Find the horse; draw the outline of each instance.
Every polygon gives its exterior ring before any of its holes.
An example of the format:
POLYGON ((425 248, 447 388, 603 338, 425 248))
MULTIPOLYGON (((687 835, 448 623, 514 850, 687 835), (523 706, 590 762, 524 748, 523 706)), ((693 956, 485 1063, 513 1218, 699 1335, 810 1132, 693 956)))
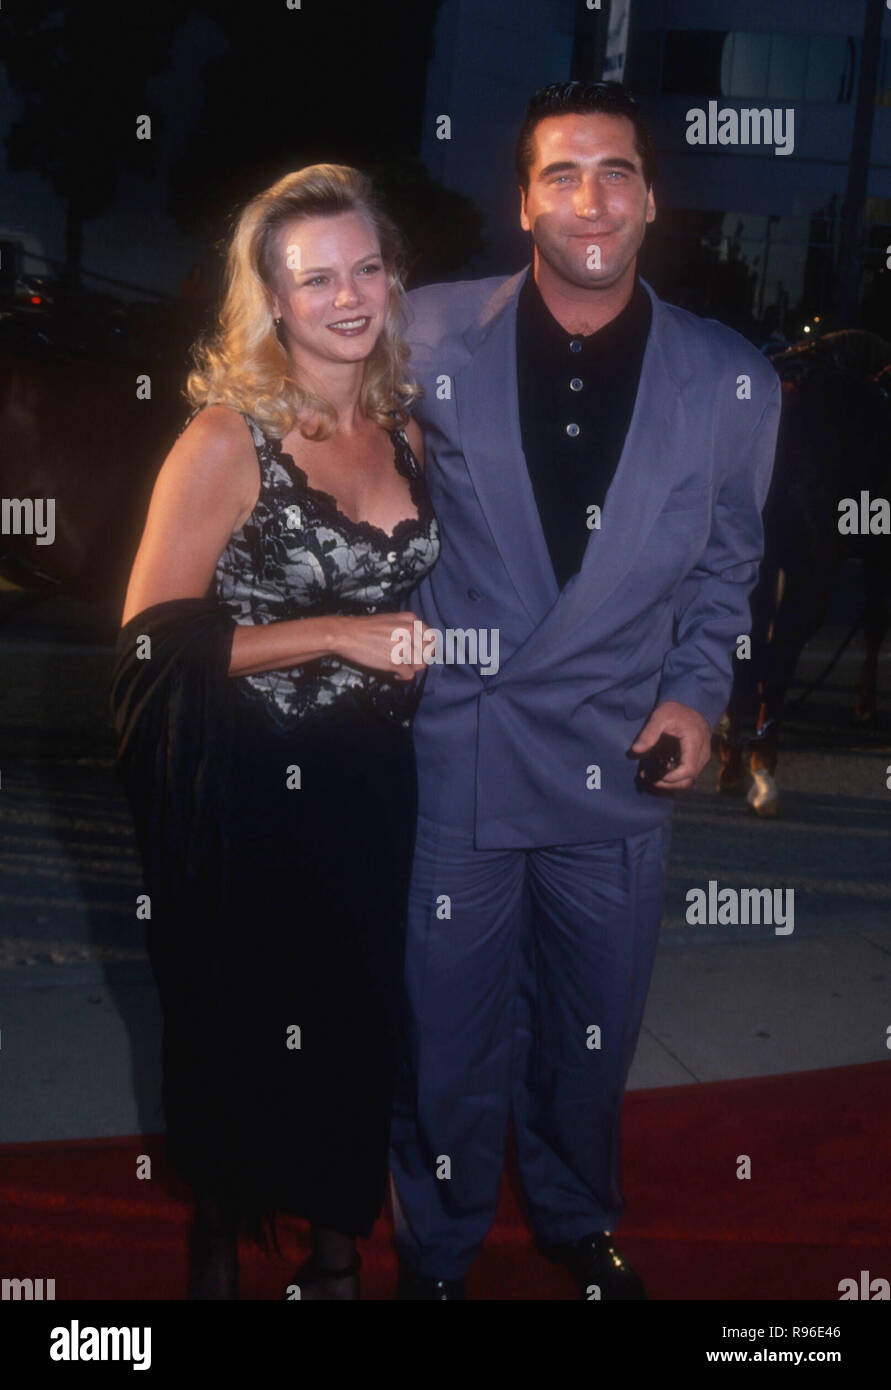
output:
POLYGON ((0 325, 0 482, 3 527, 0 536, 0 576, 19 590, 20 604, 60 594, 97 602, 120 613, 130 568, 140 537, 155 476, 189 410, 181 396, 182 372, 175 376, 161 358, 86 354, 60 342, 49 325, 20 326, 0 325), (39 536, 30 522, 37 498, 53 505, 54 535, 39 536))
POLYGON ((840 527, 841 500, 861 496, 891 498, 891 345, 872 333, 849 329, 791 348, 772 359, 782 383, 782 407, 773 477, 764 510, 764 556, 751 598, 751 656, 734 662, 734 682, 728 707, 714 740, 721 762, 718 791, 740 795, 748 782, 747 803, 758 816, 773 817, 779 813, 779 798, 774 775, 786 695, 804 646, 815 635, 826 616, 836 577, 851 557, 863 563, 865 605, 858 624, 863 626, 866 652, 861 672, 855 717, 864 723, 875 719, 878 654, 891 618, 891 544, 883 534, 845 534, 840 527))

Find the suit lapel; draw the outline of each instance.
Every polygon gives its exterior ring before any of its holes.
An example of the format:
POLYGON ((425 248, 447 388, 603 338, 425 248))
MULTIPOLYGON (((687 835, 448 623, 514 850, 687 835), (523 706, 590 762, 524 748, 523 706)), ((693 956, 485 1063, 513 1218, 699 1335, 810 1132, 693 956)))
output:
POLYGON ((617 468, 604 501, 600 530, 591 531, 578 575, 565 588, 561 596, 569 605, 581 600, 587 613, 604 603, 634 567, 668 495, 677 480, 668 440, 683 437, 685 373, 669 357, 666 340, 667 318, 664 307, 646 284, 652 302, 653 316, 632 417, 617 468))
POLYGON ((635 565, 676 478, 666 440, 683 438, 687 373, 671 356, 668 340, 670 327, 664 306, 644 281, 652 302, 653 316, 632 417, 617 468, 604 503, 600 530, 591 531, 579 572, 560 592, 554 574, 522 448, 516 369, 516 325, 518 296, 525 270, 501 284, 465 337, 472 359, 456 377, 456 400, 462 449, 478 497, 503 562, 526 609, 535 624, 575 625, 605 603, 635 565))
POLYGON ((488 302, 482 314, 464 336, 472 358, 455 379, 456 402, 462 450, 476 492, 494 540, 515 589, 534 624, 539 623, 557 599, 559 592, 538 512, 522 446, 519 415, 516 358, 516 328, 518 296, 526 271, 505 280, 488 302))

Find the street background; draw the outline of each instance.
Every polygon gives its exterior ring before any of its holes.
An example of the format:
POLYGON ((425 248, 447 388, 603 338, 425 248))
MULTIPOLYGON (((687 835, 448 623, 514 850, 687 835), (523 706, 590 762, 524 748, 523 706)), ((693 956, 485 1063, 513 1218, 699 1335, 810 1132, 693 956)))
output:
MULTIPOLYGON (((787 724, 778 772, 782 815, 777 821, 759 820, 740 799, 717 794, 715 759, 692 791, 677 796, 670 880, 660 945, 630 1089, 723 1080, 887 1060, 886 1030, 891 1023, 891 801, 891 654, 886 646, 880 664, 879 713, 875 728, 858 728, 852 714, 861 647, 856 636, 837 667, 787 724), (795 928, 790 936, 776 936, 770 926, 689 926, 685 919, 685 892, 711 879, 723 886, 795 889, 795 928)), ((0 746, 5 750, 0 771, 0 1143, 159 1132, 160 1016, 134 901, 142 889, 129 812, 113 771, 114 739, 107 708, 114 617, 82 602, 55 599, 15 610, 21 598, 9 589, 0 598, 0 663, 5 674, 0 746)), ((857 612, 856 566, 845 571, 829 620, 805 652, 792 697, 827 664, 857 612)))

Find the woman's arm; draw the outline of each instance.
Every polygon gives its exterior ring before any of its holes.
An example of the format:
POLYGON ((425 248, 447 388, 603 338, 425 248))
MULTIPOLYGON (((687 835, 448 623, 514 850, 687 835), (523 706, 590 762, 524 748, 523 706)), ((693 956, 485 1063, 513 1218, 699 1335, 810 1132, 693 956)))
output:
POLYGON ((164 462, 156 480, 140 545, 132 568, 122 616, 122 624, 147 607, 173 599, 204 597, 209 587, 217 563, 234 530, 250 513, 259 494, 259 472, 249 431, 239 414, 224 406, 211 406, 200 412, 179 437, 164 462))
MULTIPOLYGON (((175 443, 156 479, 145 527, 130 577, 121 625, 146 608, 172 599, 204 597, 211 583, 216 565, 233 532, 248 518, 256 505, 260 483, 255 450, 248 428, 238 413, 224 406, 210 406, 199 413, 175 443)), ((411 625, 415 615, 407 613, 364 618, 312 617, 260 625, 237 624, 233 637, 229 676, 296 666, 334 653, 408 681, 422 666, 394 665, 390 658, 392 629, 411 625)))

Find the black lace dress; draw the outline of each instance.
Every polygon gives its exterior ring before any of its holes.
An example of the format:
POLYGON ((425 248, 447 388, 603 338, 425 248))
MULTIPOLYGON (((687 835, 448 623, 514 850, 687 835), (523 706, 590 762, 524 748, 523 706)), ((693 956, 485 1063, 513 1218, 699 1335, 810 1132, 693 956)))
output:
MULTIPOLYGON (((289 669, 206 681, 200 694, 167 696, 190 707, 188 730, 177 713, 181 753, 167 731, 166 762, 157 757, 155 777, 166 778, 172 760, 189 767, 177 776, 194 802, 179 836, 166 835, 164 854, 150 853, 162 832, 143 828, 147 878, 153 890, 149 946, 164 1013, 164 1091, 168 1162, 198 1192, 231 1196, 248 1215, 282 1210, 366 1238, 383 1205, 395 1054, 400 1038, 406 900, 414 831, 415 775, 410 726, 419 689, 331 657, 289 669), (196 843, 200 871, 184 861, 170 888, 170 844, 196 843), (213 736, 226 723, 225 743, 213 736)), ((399 610, 439 555, 438 533, 422 475, 403 430, 393 432, 395 466, 408 479, 416 516, 400 522, 392 534, 343 516, 330 496, 312 488, 295 462, 250 422, 262 479, 257 507, 220 556, 209 598, 216 621, 257 624, 330 613, 363 615, 399 610)), ((154 614, 149 609, 121 632, 124 649, 154 614)), ((200 633, 207 600, 191 600, 200 633)), ((182 643, 183 661, 198 648, 191 637, 182 643)))

